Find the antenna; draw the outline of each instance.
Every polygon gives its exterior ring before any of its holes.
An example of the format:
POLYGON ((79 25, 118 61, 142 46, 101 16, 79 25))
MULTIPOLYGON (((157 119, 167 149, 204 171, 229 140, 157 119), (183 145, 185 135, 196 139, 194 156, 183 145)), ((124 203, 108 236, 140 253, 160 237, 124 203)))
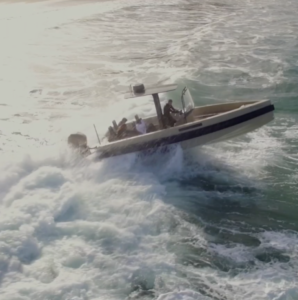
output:
POLYGON ((97 130, 95 125, 93 124, 97 137, 99 144, 101 144, 98 134, 97 130))

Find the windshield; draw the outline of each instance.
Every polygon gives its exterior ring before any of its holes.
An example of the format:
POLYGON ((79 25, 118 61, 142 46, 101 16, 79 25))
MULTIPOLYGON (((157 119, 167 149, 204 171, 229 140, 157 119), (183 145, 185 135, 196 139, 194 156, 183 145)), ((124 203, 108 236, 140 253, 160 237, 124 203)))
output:
POLYGON ((185 87, 182 93, 182 100, 183 108, 183 112, 186 113, 190 112, 194 107, 194 103, 191 95, 188 89, 185 87))

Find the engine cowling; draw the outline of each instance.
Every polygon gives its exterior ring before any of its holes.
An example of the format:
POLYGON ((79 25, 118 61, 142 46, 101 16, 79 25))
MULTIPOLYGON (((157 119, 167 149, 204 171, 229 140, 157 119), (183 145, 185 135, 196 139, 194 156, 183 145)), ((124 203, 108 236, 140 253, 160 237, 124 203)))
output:
POLYGON ((71 134, 68 138, 68 144, 73 147, 76 148, 81 148, 83 146, 87 146, 87 136, 85 134, 79 133, 73 133, 75 134, 71 134))

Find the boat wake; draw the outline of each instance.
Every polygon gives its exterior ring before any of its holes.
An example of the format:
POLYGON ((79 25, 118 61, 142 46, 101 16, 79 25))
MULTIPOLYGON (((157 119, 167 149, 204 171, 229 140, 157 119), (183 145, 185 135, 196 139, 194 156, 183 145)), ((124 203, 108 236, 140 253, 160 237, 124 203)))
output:
MULTIPOLYGON (((258 201, 262 202, 260 188, 256 183, 257 179, 243 175, 233 167, 233 160, 222 147, 222 156, 218 156, 214 147, 211 155, 210 148, 194 149, 191 154, 177 146, 166 151, 141 158, 135 153, 93 162, 87 159, 79 159, 66 149, 51 149, 48 154, 43 152, 1 165, 2 170, 0 184, 2 196, 1 208, 0 239, 3 251, 2 261, 4 266, 1 275, 2 283, 11 282, 2 291, 6 300, 12 294, 23 295, 24 291, 12 278, 22 281, 29 277, 28 289, 31 299, 76 297, 80 299, 89 299, 98 294, 112 295, 116 299, 156 298, 163 299, 174 299, 185 297, 192 299, 230 299, 234 291, 239 289, 237 278, 245 268, 248 273, 243 281, 255 276, 264 276, 255 267, 261 264, 271 275, 267 280, 272 290, 276 274, 274 270, 279 270, 280 278, 292 272, 288 260, 295 251, 291 243, 298 238, 286 232, 276 235, 272 225, 263 225, 264 233, 252 230, 251 218, 256 222, 258 218, 264 219, 260 212, 258 201), (277 260, 272 272, 266 264, 277 260), (279 239, 285 240, 285 248, 278 248, 279 239), (286 272, 279 269, 280 262, 286 264, 286 272), (172 291, 178 286, 182 289, 179 293, 172 291), (237 279, 229 277, 232 272, 237 279), (230 287, 221 290, 220 286, 230 287)), ((258 286, 259 280, 253 285, 258 286)))

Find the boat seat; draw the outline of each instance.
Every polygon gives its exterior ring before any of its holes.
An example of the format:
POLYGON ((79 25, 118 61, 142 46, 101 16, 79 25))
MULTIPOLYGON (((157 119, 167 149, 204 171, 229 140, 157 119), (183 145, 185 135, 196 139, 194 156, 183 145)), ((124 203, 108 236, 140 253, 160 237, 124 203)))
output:
POLYGON ((159 130, 158 128, 159 127, 153 124, 154 123, 149 123, 147 126, 147 133, 155 132, 159 130))

